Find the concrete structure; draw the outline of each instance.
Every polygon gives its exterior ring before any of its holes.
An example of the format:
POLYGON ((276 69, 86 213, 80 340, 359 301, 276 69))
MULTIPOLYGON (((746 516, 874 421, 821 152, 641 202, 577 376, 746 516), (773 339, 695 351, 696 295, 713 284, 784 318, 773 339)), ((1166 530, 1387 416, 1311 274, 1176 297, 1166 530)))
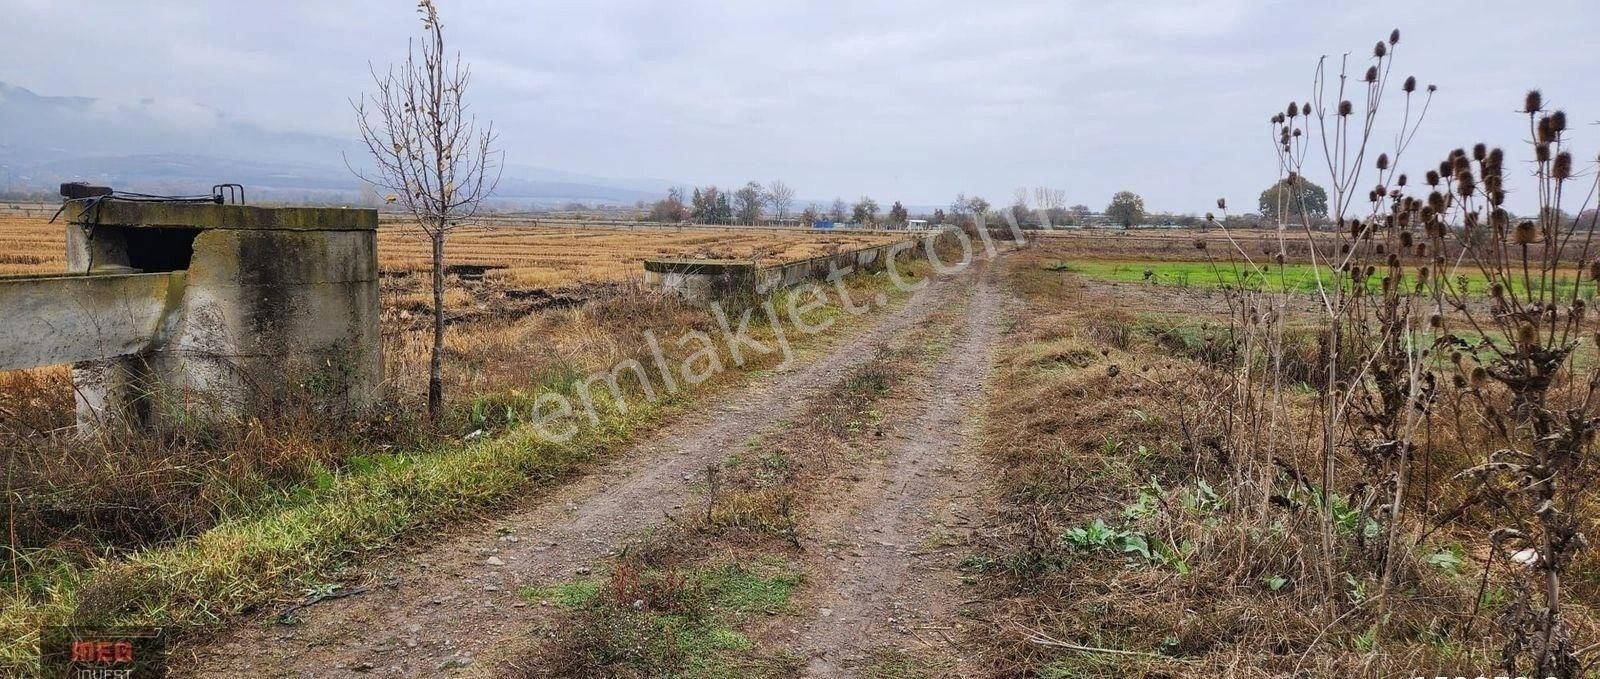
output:
POLYGON ((661 288, 697 302, 728 297, 743 292, 753 291, 758 267, 754 262, 737 260, 710 260, 663 259, 644 261, 644 281, 646 286, 661 288))
POLYGON ((745 292, 763 294, 778 288, 796 285, 806 281, 825 280, 836 271, 876 271, 884 269, 891 256, 907 261, 925 258, 931 243, 955 239, 952 231, 941 231, 919 238, 764 267, 749 261, 731 260, 646 260, 645 265, 645 286, 662 288, 696 302, 703 302, 745 292))
POLYGON ((289 399, 305 399, 320 408, 339 409, 367 404, 376 396, 383 376, 379 330, 375 210, 274 208, 195 202, 135 201, 99 194, 92 198, 69 199, 65 205, 68 275, 0 278, 0 369, 20 369, 72 362, 80 425, 126 421, 136 427, 181 418, 241 417, 289 399))

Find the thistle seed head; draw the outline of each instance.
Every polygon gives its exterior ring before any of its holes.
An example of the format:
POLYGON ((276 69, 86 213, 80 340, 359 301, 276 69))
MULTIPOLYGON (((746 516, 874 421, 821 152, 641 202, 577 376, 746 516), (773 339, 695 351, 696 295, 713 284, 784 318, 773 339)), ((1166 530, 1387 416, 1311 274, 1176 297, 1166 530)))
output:
POLYGON ((1338 116, 1348 116, 1352 114, 1353 110, 1353 104, 1348 100, 1344 100, 1339 103, 1338 110, 1338 116))
POLYGON ((1430 186, 1436 186, 1439 184, 1441 176, 1439 172, 1435 170, 1429 170, 1425 175, 1425 183, 1430 186))
POLYGON ((1542 94, 1538 89, 1529 90, 1525 97, 1524 112, 1531 114, 1542 110, 1542 94))
POLYGON ((1522 322, 1517 329, 1516 335, 1518 344, 1527 347, 1533 346, 1537 340, 1537 331, 1531 323, 1526 322, 1522 322))
POLYGON ((1536 242, 1538 238, 1538 229, 1534 222, 1525 220, 1517 225, 1513 233, 1513 239, 1516 244, 1524 245, 1536 242))
POLYGON ((1376 66, 1369 66, 1363 78, 1363 82, 1372 83, 1376 82, 1378 78, 1378 70, 1376 66))
POLYGON ((1400 32, 1397 28, 1392 30, 1389 39, 1389 43, 1391 46, 1397 44, 1400 38, 1400 32))
POLYGON ((1387 49, 1388 45, 1384 42, 1380 41, 1376 43, 1373 51, 1374 57, 1381 59, 1387 56, 1387 49))
POLYGON ((1389 165, 1389 159, 1386 153, 1380 153, 1377 159, 1376 164, 1377 169, 1382 170, 1387 170, 1389 165))
POLYGON ((1556 157, 1552 167, 1552 176, 1558 181, 1563 181, 1569 179, 1572 174, 1572 155, 1568 152, 1560 152, 1556 157))
POLYGON ((1402 87, 1403 91, 1409 94, 1415 91, 1417 84, 1416 78, 1413 76, 1408 76, 1404 82, 1402 87))
POLYGON ((1216 204, 1218 209, 1222 210, 1226 210, 1226 202, 1225 198, 1218 197, 1216 204))

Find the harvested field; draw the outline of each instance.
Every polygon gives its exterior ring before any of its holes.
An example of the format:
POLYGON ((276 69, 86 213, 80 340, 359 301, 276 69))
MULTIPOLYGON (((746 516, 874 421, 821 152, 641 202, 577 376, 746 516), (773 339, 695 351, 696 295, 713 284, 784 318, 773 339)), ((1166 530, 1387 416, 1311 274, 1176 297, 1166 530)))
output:
MULTIPOLYGON (((494 227, 466 227, 452 234, 447 244, 447 260, 453 272, 516 288, 567 289, 594 283, 622 283, 640 278, 644 259, 667 257, 755 260, 765 263, 791 261, 891 242, 898 237, 880 233, 834 233, 768 229, 752 230, 681 228, 598 229, 533 226, 498 226, 494 227)), ((63 270, 65 241, 61 224, 49 224, 50 211, 38 206, 0 209, 0 275, 52 273, 63 270)), ((427 271, 429 263, 430 242, 420 229, 386 224, 379 232, 380 267, 388 275, 427 271)))

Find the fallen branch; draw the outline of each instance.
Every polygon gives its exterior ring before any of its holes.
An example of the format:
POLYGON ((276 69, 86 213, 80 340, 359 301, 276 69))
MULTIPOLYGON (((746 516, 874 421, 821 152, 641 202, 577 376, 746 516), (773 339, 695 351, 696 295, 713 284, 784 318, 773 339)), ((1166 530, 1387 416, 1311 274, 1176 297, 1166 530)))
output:
POLYGON ((313 597, 307 600, 289 607, 280 612, 277 619, 280 624, 287 624, 287 621, 292 620, 292 614, 296 612, 325 601, 353 596, 365 593, 370 589, 365 586, 355 588, 334 590, 334 592, 313 597))
POLYGON ((1150 652, 1125 650, 1081 645, 1058 640, 1045 635, 1040 632, 1023 627, 1019 625, 1015 625, 1018 631, 1022 632, 1030 643, 1043 646, 1090 653, 1099 653, 1148 658, 1171 661, 1181 661, 1181 659, 1150 652))

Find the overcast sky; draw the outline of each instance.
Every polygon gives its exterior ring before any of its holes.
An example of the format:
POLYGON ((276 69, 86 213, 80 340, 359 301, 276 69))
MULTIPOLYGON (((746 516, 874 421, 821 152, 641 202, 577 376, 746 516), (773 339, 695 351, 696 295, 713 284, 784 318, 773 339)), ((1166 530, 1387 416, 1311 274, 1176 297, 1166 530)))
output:
MULTIPOLYGON (((1600 151, 1600 51, 1594 45, 1600 2, 1270 2, 1257 0, 1100 2, 712 2, 439 0, 448 40, 476 70, 470 100, 480 116, 495 120, 509 162, 614 177, 659 177, 690 184, 785 179, 805 200, 872 195, 882 203, 945 204, 959 191, 1007 203, 1015 186, 1049 185, 1098 210, 1121 188, 1139 192, 1151 209, 1204 212, 1219 194, 1252 209, 1257 194, 1276 176, 1266 119, 1290 100, 1306 100, 1318 55, 1350 52, 1363 70, 1373 42, 1401 28, 1396 73, 1439 85, 1434 107, 1406 166, 1419 174, 1451 148, 1483 140, 1525 158, 1526 123, 1513 114, 1526 87, 1538 87, 1575 122, 1580 159, 1600 151)), ((371 86, 366 64, 399 60, 419 25, 412 2, 0 0, 0 79, 45 94, 160 100, 178 117, 192 106, 212 107, 273 129, 350 137, 355 133, 347 98, 371 86)))

